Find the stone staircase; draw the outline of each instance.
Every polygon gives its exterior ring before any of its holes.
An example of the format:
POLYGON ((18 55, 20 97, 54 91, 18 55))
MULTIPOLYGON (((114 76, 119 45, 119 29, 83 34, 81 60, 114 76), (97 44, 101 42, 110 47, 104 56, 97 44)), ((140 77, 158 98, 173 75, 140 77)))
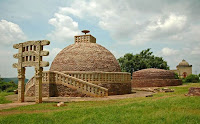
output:
MULTIPOLYGON (((49 83, 62 84, 70 88, 75 89, 79 92, 83 94, 85 94, 89 96, 97 97, 101 97, 108 96, 108 89, 105 88, 88 82, 78 78, 65 74, 61 72, 53 71, 44 71, 43 74, 42 82, 45 83, 49 83)), ((25 95, 31 87, 34 86, 35 80, 34 82, 35 78, 33 76, 27 83, 25 87, 25 95)))

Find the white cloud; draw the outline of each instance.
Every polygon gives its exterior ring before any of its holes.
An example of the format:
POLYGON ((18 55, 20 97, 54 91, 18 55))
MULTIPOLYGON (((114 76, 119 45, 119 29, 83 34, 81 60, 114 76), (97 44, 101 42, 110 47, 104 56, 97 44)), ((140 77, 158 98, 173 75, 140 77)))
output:
POLYGON ((0 43, 3 45, 10 45, 15 43, 16 42, 21 42, 26 39, 26 36, 25 35, 19 26, 19 25, 16 24, 12 22, 10 22, 6 20, 1 20, 0 23, 0 43))
POLYGON ((162 55, 167 56, 176 55, 178 52, 178 50, 171 49, 171 48, 166 47, 161 50, 162 54, 162 55))
POLYGON ((172 13, 172 15, 171 13, 167 19, 160 18, 162 17, 157 18, 156 22, 153 21, 152 23, 154 24, 148 26, 147 29, 151 31, 159 30, 162 31, 167 31, 167 32, 171 30, 175 30, 174 29, 179 31, 183 29, 185 25, 187 18, 186 16, 182 15, 176 15, 172 13))
MULTIPOLYGON (((166 57, 170 64, 174 66, 183 59, 191 60, 192 62, 199 61, 199 58, 194 57, 199 54, 198 50, 200 50, 194 46, 199 42, 200 36, 200 27, 199 23, 200 17, 198 13, 200 9, 199 2, 183 0, 184 1, 173 1, 173 2, 157 0, 153 2, 151 1, 133 0, 129 0, 125 1, 121 0, 116 1, 112 0, 106 1, 108 0, 101 1, 89 0, 91 1, 84 0, 80 1, 76 0, 66 7, 60 7, 58 13, 62 14, 66 16, 76 17, 81 20, 87 23, 92 22, 93 26, 95 24, 100 28, 106 31, 115 42, 123 45, 130 49, 130 45, 137 47, 151 47, 156 50, 158 47, 162 46, 166 47, 159 52, 165 59, 166 57)), ((114 55, 119 51, 113 51, 114 55)))
POLYGON ((163 15, 163 17, 158 17, 151 19, 151 20, 144 30, 136 34, 135 34, 130 42, 133 45, 138 45, 143 44, 150 41, 155 41, 153 42, 159 41, 162 39, 164 39, 168 41, 170 41, 169 39, 171 38, 181 40, 180 35, 178 38, 177 34, 181 34, 179 33, 182 32, 184 28, 188 28, 186 27, 187 17, 184 15, 180 15, 170 14, 166 19, 163 15))
POLYGON ((192 55, 200 55, 200 44, 196 44, 198 45, 194 46, 191 52, 192 55))
POLYGON ((65 42, 63 41, 73 40, 73 37, 78 34, 79 30, 78 27, 78 23, 74 21, 71 17, 58 13, 55 13, 54 16, 54 18, 52 18, 49 20, 49 24, 53 25, 55 28, 55 30, 48 34, 47 35, 51 40, 56 41, 65 42))
POLYGON ((62 49, 58 48, 57 48, 53 48, 51 52, 51 57, 52 55, 54 59, 56 56, 62 49))
POLYGON ((45 59, 51 63, 56 56, 62 49, 60 48, 53 48, 50 50, 46 48, 44 48, 44 50, 49 51, 49 56, 45 56, 45 59))

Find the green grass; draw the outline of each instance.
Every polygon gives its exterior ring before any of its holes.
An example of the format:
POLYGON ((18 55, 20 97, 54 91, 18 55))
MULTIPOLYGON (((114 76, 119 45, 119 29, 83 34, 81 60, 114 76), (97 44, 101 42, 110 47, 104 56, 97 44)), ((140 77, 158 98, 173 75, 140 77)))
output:
POLYGON ((173 123, 182 124, 196 124, 200 123, 200 97, 195 96, 191 97, 185 96, 184 94, 188 93, 188 88, 194 86, 200 86, 200 84, 185 84, 181 87, 169 87, 176 90, 175 92, 169 93, 160 93, 156 94, 152 97, 148 97, 146 98, 142 97, 138 98, 132 98, 119 100, 99 101, 80 102, 76 102, 64 103, 67 105, 63 107, 55 107, 56 103, 45 103, 26 106, 9 109, 0 111, 0 116, 2 112, 3 113, 0 117, 0 124, 6 124, 10 123, 21 124, 28 124, 32 123, 39 124, 52 124, 56 123, 61 124, 78 124, 82 123, 91 124, 131 124, 135 123, 144 124, 150 124, 154 123, 159 124, 165 123, 169 124, 173 123))
POLYGON ((11 101, 7 100, 5 97, 5 96, 13 94, 14 93, 8 92, 10 93, 6 92, 0 92, 0 104, 11 103, 11 101))

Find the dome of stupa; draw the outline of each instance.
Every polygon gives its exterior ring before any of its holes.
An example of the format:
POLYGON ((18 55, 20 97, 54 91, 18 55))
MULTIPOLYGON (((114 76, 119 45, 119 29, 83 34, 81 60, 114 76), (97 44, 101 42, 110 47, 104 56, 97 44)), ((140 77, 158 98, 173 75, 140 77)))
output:
POLYGON ((121 70, 118 62, 112 53, 104 47, 96 43, 96 38, 95 38, 91 35, 86 34, 86 35, 75 36, 75 43, 66 47, 60 52, 57 55, 54 59, 51 65, 50 70, 51 71, 95 71, 114 72, 121 72, 121 70))
POLYGON ((148 68, 150 69, 144 69, 134 72, 133 73, 132 78, 135 79, 173 79, 175 78, 174 73, 174 72, 168 70, 160 69, 152 68, 148 68))

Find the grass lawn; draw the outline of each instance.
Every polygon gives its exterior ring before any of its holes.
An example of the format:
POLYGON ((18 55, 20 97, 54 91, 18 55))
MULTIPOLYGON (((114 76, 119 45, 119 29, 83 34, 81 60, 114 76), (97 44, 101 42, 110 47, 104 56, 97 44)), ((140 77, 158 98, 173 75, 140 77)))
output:
POLYGON ((10 123, 19 124, 33 124, 31 123, 40 124, 52 124, 56 123, 61 124, 78 124, 82 123, 91 124, 131 124, 135 123, 142 124, 150 124, 154 123, 158 124, 167 123, 172 124, 170 123, 185 124, 185 123, 192 124, 200 124, 200 97, 194 96, 190 97, 183 95, 189 92, 188 91, 189 87, 193 87, 199 86, 200 88, 200 83, 192 83, 188 84, 184 84, 183 86, 173 87, 170 88, 175 89, 175 92, 169 93, 160 93, 156 94, 152 97, 142 98, 133 98, 118 100, 101 101, 81 102, 76 102, 64 103, 67 105, 63 107, 55 107, 56 103, 45 103, 33 105, 14 108, 0 111, 0 124, 6 124, 10 123))
POLYGON ((5 97, 5 96, 13 94, 14 93, 1 92, 0 93, 0 104, 11 103, 11 101, 7 100, 5 97))

